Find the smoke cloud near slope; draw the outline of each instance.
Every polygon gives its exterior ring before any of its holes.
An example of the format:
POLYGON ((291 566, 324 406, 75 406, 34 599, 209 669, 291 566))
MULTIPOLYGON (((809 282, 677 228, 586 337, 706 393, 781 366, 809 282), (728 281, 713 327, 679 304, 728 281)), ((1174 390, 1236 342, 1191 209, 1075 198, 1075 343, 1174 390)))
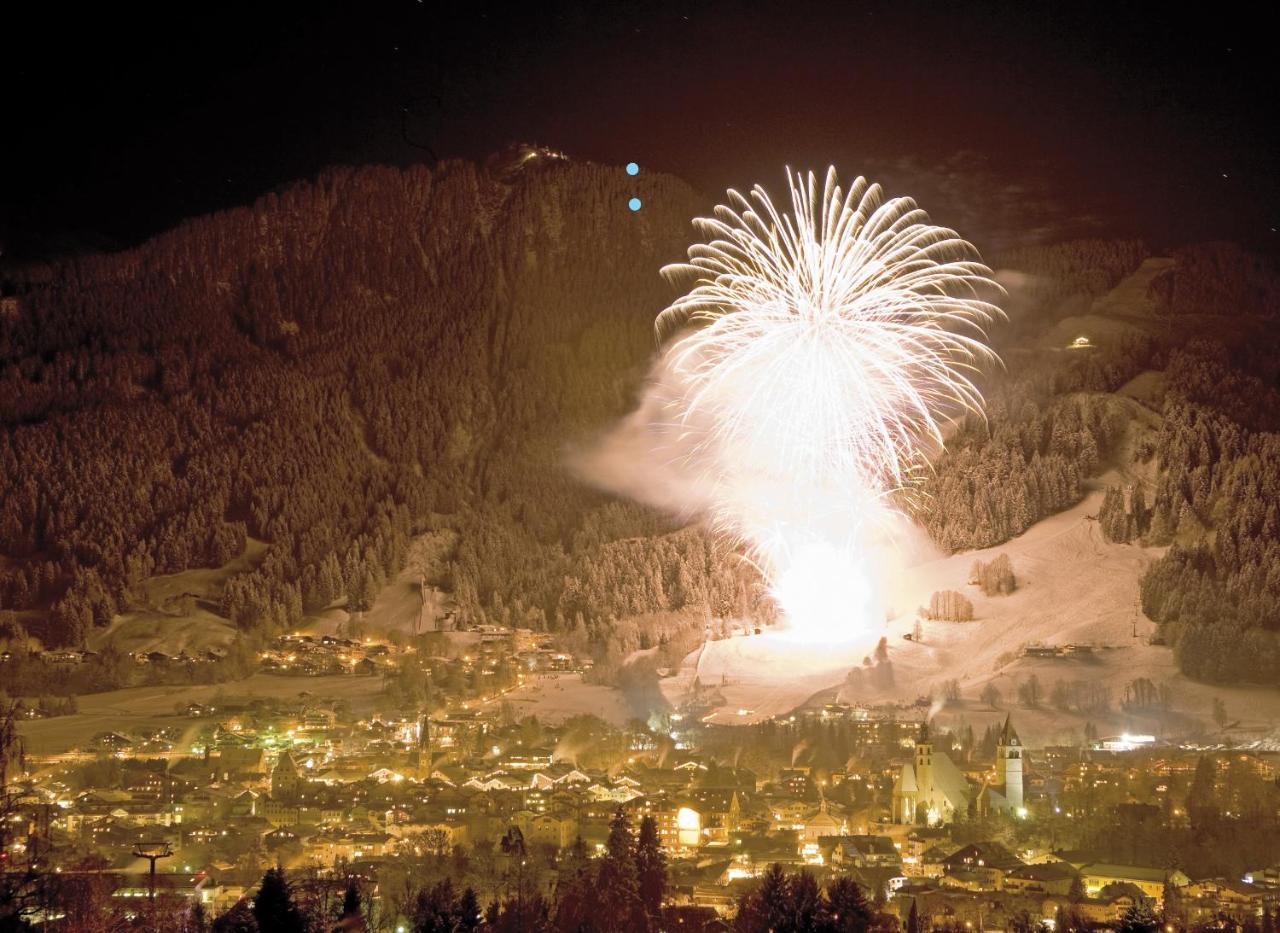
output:
POLYGON ((603 490, 658 508, 682 520, 693 521, 706 515, 713 505, 713 491, 704 471, 698 469, 695 463, 693 436, 672 421, 670 409, 682 390, 673 366, 670 345, 653 361, 638 407, 591 444, 571 450, 567 459, 570 470, 580 479, 603 490))
POLYGON ((656 329, 671 341, 655 366, 639 410, 579 467, 587 473, 608 476, 610 488, 683 515, 707 514, 714 530, 739 545, 764 578, 794 638, 811 643, 866 638, 884 622, 884 584, 900 500, 911 495, 947 423, 963 411, 979 411, 983 400, 970 376, 994 359, 983 328, 1002 313, 988 298, 1004 294, 973 246, 950 229, 934 226, 910 198, 892 197, 860 176, 846 190, 831 167, 824 176, 788 170, 789 207, 778 208, 760 185, 747 196, 731 191, 712 217, 694 220, 704 241, 689 247, 689 261, 663 269, 672 280, 688 279, 692 288, 659 315, 656 329))
MULTIPOLYGON (((661 510, 682 521, 714 524, 715 490, 701 459, 707 455, 698 449, 702 433, 672 419, 671 407, 684 391, 671 360, 676 338, 656 356, 635 409, 591 442, 569 450, 566 459, 568 468, 580 480, 602 490, 661 510)), ((887 620, 912 610, 902 595, 909 567, 943 556, 921 528, 896 510, 885 509, 875 522, 874 533, 869 538, 865 565, 871 574, 868 610, 887 620)), ((809 585, 822 586, 820 578, 808 581, 809 585)), ((878 637, 878 627, 871 633, 878 637)))

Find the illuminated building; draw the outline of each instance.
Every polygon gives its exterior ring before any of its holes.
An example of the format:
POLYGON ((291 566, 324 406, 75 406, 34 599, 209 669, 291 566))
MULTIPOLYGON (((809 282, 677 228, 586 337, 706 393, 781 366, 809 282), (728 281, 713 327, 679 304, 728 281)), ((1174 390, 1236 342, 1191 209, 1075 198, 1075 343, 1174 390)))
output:
POLYGON ((968 813, 971 804, 978 813, 1010 812, 1024 817, 1024 779, 1025 749, 1007 716, 998 741, 995 764, 995 783, 977 788, 969 782, 946 753, 934 750, 927 723, 921 724, 912 762, 903 766, 895 781, 892 801, 894 821, 900 823, 926 822, 931 825, 953 821, 957 813, 968 813))

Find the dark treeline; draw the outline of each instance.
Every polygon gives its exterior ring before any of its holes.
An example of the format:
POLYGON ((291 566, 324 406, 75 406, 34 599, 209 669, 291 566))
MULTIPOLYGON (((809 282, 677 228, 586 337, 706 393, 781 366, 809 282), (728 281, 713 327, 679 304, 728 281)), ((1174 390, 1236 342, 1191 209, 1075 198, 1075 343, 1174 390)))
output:
POLYGON ((922 484, 923 497, 914 504, 914 512, 936 543, 948 551, 991 547, 1023 532, 1035 522, 1078 502, 1082 494, 1081 481, 1094 475, 1109 456, 1127 421, 1127 413, 1099 394, 1112 392, 1144 369, 1161 365, 1158 342, 1134 334, 1112 345, 1081 352, 1064 352, 1062 348, 1026 352, 1015 347, 1041 339, 1047 325, 1069 316, 1087 313, 1093 302, 1138 268, 1149 253, 1140 241, 1085 239, 1056 244, 1020 247, 991 258, 1009 292, 1004 304, 1010 323, 991 334, 997 348, 1014 347, 1005 357, 1006 371, 989 374, 984 386, 985 418, 967 417, 959 426, 922 484))
POLYGON ((591 859, 581 838, 550 864, 527 848, 518 829, 513 829, 493 849, 492 876, 472 879, 469 857, 461 849, 441 857, 449 871, 434 881, 406 877, 404 885, 382 884, 379 900, 366 897, 356 879, 350 879, 339 897, 334 885, 309 885, 278 868, 267 871, 251 904, 245 900, 198 930, 252 933, 307 933, 340 929, 394 929, 425 933, 641 933, 670 928, 663 903, 668 889, 667 863, 653 818, 645 816, 636 831, 621 810, 613 818, 603 853, 591 859), (552 885, 545 883, 548 872, 555 879, 552 885))
MULTIPOLYGON (((901 928, 896 917, 880 913, 878 905, 869 900, 857 882, 848 877, 835 877, 823 889, 811 873, 804 871, 788 874, 777 863, 764 872, 756 889, 741 898, 732 928, 737 933, 866 933, 870 930, 897 931, 901 928)), ((918 925, 908 933, 920 933, 918 925)))
POLYGON ((460 162, 435 169, 338 168, 241 209, 193 220, 131 252, 73 260, 41 276, 10 276, 18 300, 0 320, 0 607, 49 644, 76 644, 120 609, 147 576, 224 563, 245 552, 248 537, 269 543, 260 562, 225 585, 219 609, 245 633, 262 633, 295 623, 303 612, 344 600, 350 609, 367 608, 380 585, 403 565, 411 535, 434 527, 460 532, 445 574, 466 620, 596 630, 634 611, 743 608, 755 599, 747 577, 710 558, 709 541, 697 531, 663 538, 672 528, 655 514, 586 489, 561 469, 565 444, 586 439, 625 409, 653 350, 652 318, 672 297, 653 270, 682 253, 690 218, 702 207, 689 189, 656 176, 642 216, 625 210, 624 176, 597 166, 535 162, 512 180, 460 162))
POLYGON ((1175 315, 1221 315, 1237 317, 1243 314, 1274 318, 1280 311, 1280 284, 1271 265, 1263 258, 1250 254, 1232 243, 1214 243, 1179 249, 1174 254, 1176 265, 1152 284, 1166 312, 1175 315))
POLYGON ((1156 452, 1162 470, 1149 509, 1141 496, 1133 496, 1123 524, 1115 519, 1108 533, 1118 541, 1141 537, 1150 544, 1173 546, 1150 570, 1142 583, 1143 610, 1163 628, 1185 673, 1211 681, 1249 681, 1275 684, 1280 666, 1280 438, 1275 420, 1280 408, 1276 359, 1226 351, 1220 344, 1197 343, 1171 355, 1168 371, 1168 400, 1156 452))
POLYGON ((1054 816, 1054 829, 1063 847, 1079 847, 1098 853, 1100 859, 1123 864, 1173 864, 1204 877, 1237 877, 1248 871, 1247 865, 1267 863, 1277 858, 1280 823, 1276 811, 1278 793, 1275 783, 1251 770, 1246 761, 1206 756, 1200 759, 1193 774, 1174 778, 1168 793, 1157 795, 1148 792, 1153 786, 1171 780, 1163 775, 1135 775, 1130 786, 1116 789, 1097 788, 1083 784, 1065 792, 1060 807, 1073 817, 1054 816))
POLYGON ((1125 277, 1134 272, 1148 255, 1145 245, 1137 240, 1079 239, 1061 243, 1022 246, 994 255, 990 263, 1010 291, 1005 306, 1010 318, 1011 329, 997 337, 1007 341, 1038 337, 1049 321, 1087 313, 1093 300, 1107 293, 1125 277))

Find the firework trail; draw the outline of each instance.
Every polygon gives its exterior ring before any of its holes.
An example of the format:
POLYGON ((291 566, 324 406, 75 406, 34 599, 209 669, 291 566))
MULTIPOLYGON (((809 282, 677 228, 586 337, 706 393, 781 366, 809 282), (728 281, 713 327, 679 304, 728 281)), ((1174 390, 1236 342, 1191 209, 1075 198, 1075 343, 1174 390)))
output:
POLYGON ((765 576, 792 629, 807 638, 838 639, 874 621, 873 530, 895 514, 889 500, 911 490, 931 451, 941 448, 945 420, 982 408, 974 376, 996 358, 986 343, 984 327, 1002 312, 988 300, 1001 292, 974 247, 950 230, 935 226, 910 198, 886 198, 879 186, 859 178, 845 191, 831 168, 823 180, 789 171, 790 210, 779 210, 759 185, 746 196, 730 190, 729 202, 694 223, 704 240, 690 248, 688 261, 662 270, 670 279, 693 283, 656 321, 670 378, 660 405, 671 450, 705 487, 715 527, 741 541, 765 576))

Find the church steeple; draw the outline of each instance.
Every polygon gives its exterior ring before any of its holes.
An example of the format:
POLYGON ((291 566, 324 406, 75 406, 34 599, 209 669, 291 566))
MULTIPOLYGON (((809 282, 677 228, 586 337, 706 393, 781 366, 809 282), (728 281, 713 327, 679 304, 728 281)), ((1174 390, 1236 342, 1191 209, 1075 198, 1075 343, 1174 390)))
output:
POLYGON ((423 715, 419 723, 417 745, 412 754, 412 760, 416 778, 420 781, 428 779, 432 772, 432 747, 429 716, 423 715))
POLYGON ((998 745, 1008 747, 1016 747, 1021 744, 1015 729, 1012 727, 1011 718, 1011 714, 1007 714, 1006 718, 999 736, 998 745))
POLYGON ((995 767, 997 783, 1001 786, 1001 791, 1010 808, 1017 810, 1023 806, 1023 780, 1024 750, 1017 734, 1011 723, 1011 715, 1007 715, 998 739, 997 745, 995 767))

